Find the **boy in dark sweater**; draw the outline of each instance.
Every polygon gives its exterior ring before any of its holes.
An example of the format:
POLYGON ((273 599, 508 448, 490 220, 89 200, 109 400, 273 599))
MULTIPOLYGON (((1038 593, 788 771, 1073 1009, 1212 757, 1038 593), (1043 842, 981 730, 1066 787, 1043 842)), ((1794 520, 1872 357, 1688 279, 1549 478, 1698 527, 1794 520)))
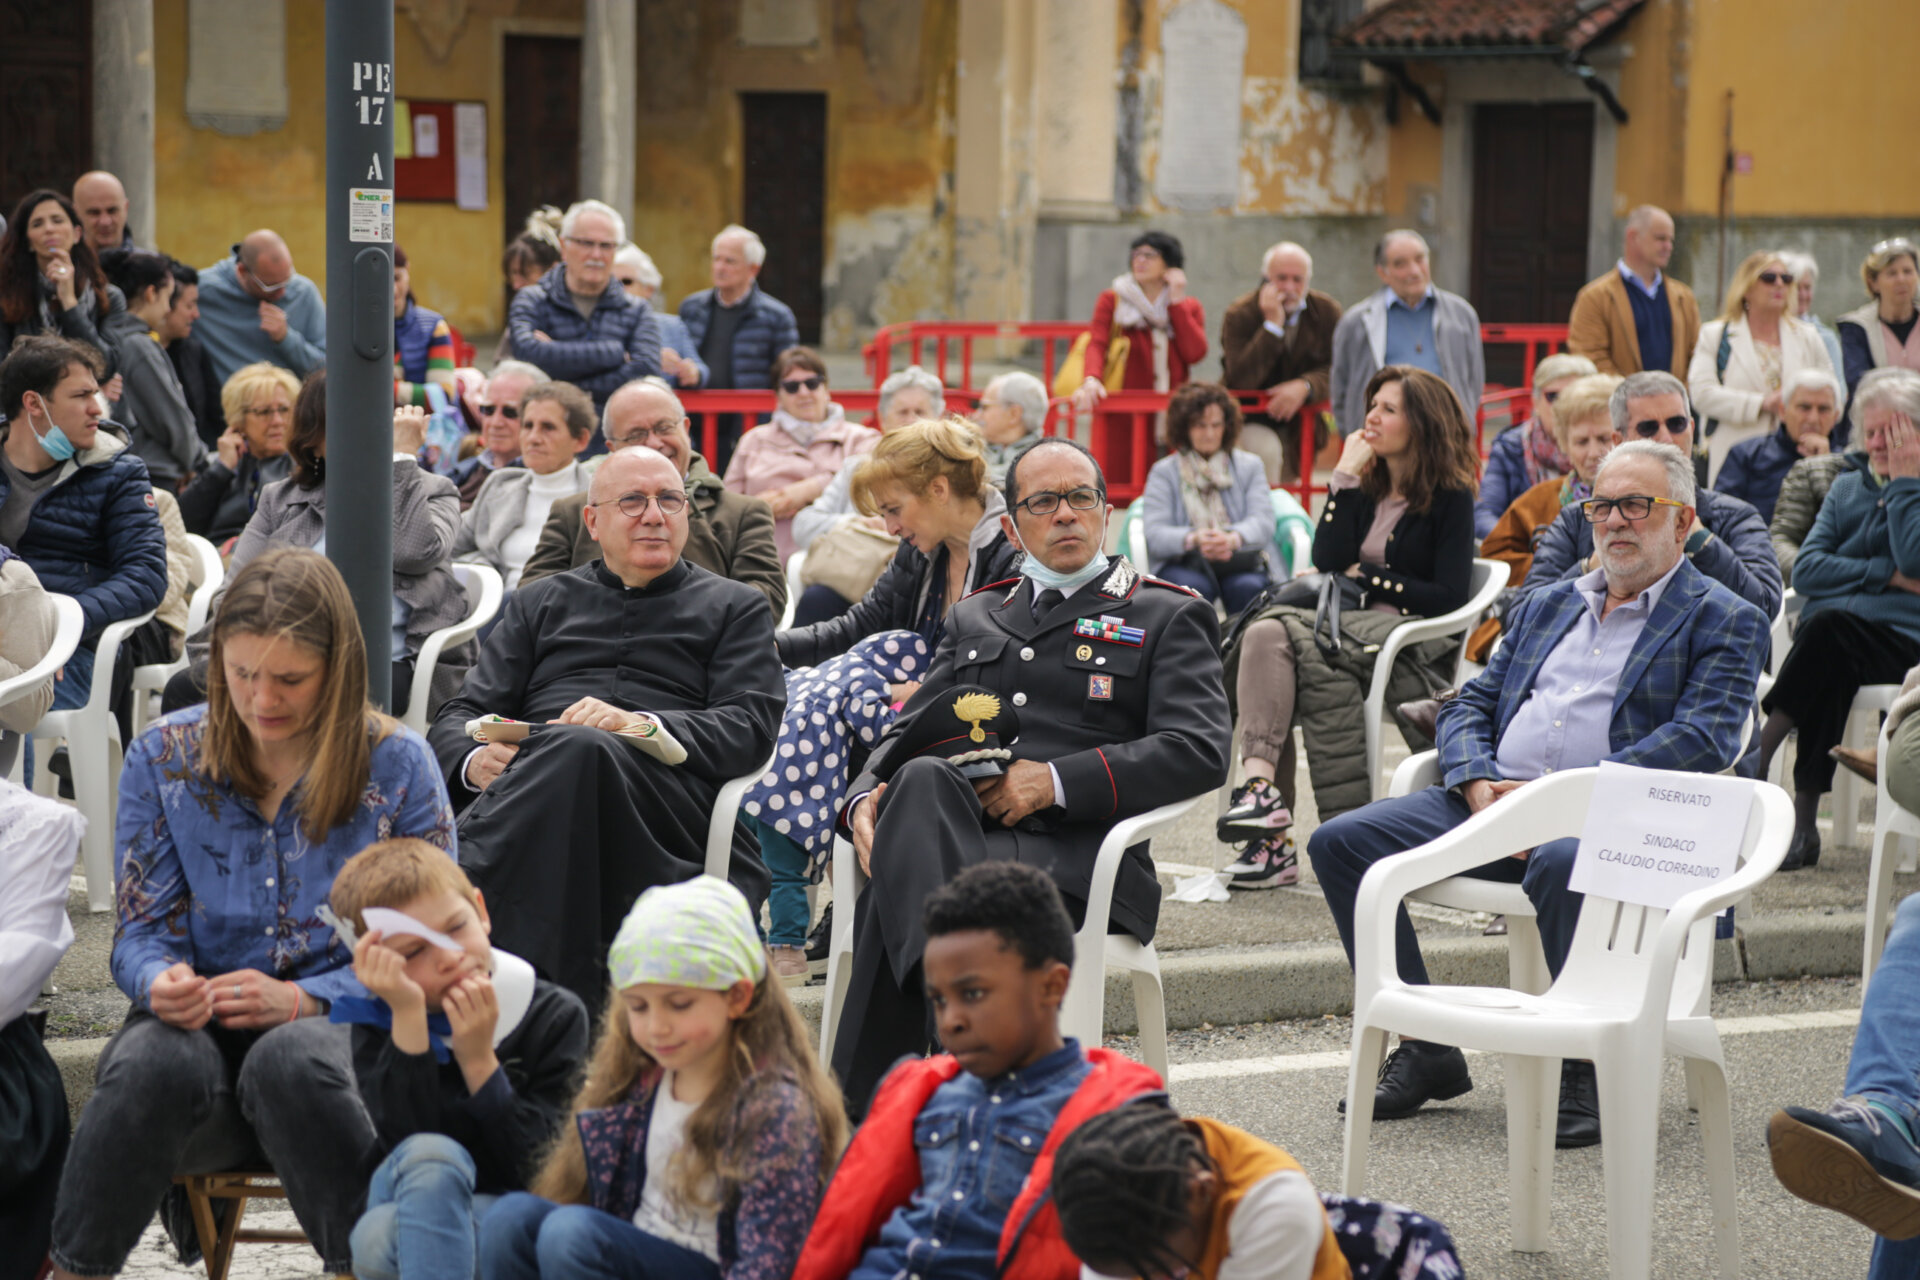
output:
POLYGON ((331 1020, 353 1023, 353 1061, 357 1082, 386 1156, 371 1179, 367 1210, 352 1234, 354 1269, 363 1280, 471 1280, 475 1273, 475 1224, 497 1195, 523 1188, 567 1112, 588 1045, 587 1012, 573 993, 536 977, 529 963, 489 945, 490 922, 482 896, 446 852, 418 839, 391 839, 371 845, 344 864, 329 893, 332 912, 354 942, 354 972, 375 998, 336 1000, 331 1020))

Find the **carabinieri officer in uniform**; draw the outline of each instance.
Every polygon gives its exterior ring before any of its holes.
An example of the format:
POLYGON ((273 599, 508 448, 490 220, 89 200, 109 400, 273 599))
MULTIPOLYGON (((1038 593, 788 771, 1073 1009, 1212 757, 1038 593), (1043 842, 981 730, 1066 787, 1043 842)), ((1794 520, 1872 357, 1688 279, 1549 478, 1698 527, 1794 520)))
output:
MULTIPOLYGON (((1222 678, 1218 625, 1213 607, 1186 589, 1142 575, 1124 559, 1101 553, 1110 507, 1103 475, 1090 453, 1069 440, 1048 437, 1016 457, 1006 476, 1006 533, 1026 553, 1019 577, 983 588, 955 605, 927 678, 873 753, 842 817, 871 880, 856 905, 852 975, 831 1062, 852 1106, 861 1113, 883 1073, 902 1055, 924 1053, 934 1039, 921 990, 922 902, 966 867, 990 859, 1015 860, 1045 869, 1055 878, 1078 924, 1100 843, 1111 826, 1122 819, 1219 787, 1226 777, 1231 721, 1222 678), (963 739, 979 713, 979 695, 954 692, 958 686, 981 686, 1003 699, 1020 726, 1004 774, 969 781, 934 743, 963 739)), ((1152 939, 1161 895, 1151 861, 1141 845, 1127 852, 1115 886, 1111 921, 1143 942, 1152 939)))

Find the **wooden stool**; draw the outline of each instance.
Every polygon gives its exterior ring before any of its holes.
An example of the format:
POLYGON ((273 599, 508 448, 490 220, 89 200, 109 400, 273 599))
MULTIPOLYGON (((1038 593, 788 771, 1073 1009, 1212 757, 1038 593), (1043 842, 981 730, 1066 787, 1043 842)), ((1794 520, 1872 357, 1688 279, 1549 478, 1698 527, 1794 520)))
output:
POLYGON ((241 1223, 248 1200, 258 1198, 285 1201, 286 1191, 272 1170, 264 1169, 178 1176, 173 1180, 185 1188, 209 1280, 225 1280, 236 1244, 244 1243, 308 1243, 308 1239, 301 1230, 242 1230, 241 1223), (217 1228, 212 1204, 215 1198, 234 1201, 232 1212, 225 1225, 217 1228))

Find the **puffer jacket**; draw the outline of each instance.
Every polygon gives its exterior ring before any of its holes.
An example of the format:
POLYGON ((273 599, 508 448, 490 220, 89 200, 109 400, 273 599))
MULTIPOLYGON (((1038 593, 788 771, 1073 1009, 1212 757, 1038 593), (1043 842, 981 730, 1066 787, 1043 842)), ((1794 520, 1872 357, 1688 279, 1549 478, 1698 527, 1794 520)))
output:
POLYGON ((1866 466, 1866 455, 1860 451, 1843 454, 1828 454, 1800 460, 1791 467, 1782 482, 1769 529, 1770 540, 1786 586, 1791 587, 1793 570, 1800 547, 1811 530, 1821 507, 1835 480, 1849 470, 1866 466))
MULTIPOLYGON (((34 570, 45 590, 75 597, 85 616, 81 643, 91 647, 108 624, 150 611, 160 604, 167 587, 166 545, 145 463, 128 448, 125 428, 102 420, 94 445, 64 463, 53 485, 36 502, 25 531, 13 550, 34 570)), ((11 483, 0 469, 0 505, 4 504, 11 483)), ((11 428, 0 424, 0 443, 11 428)))
POLYGON ((541 280, 520 290, 509 309, 509 332, 515 357, 538 366, 552 378, 573 383, 589 393, 598 412, 612 392, 630 381, 660 372, 661 328, 649 322, 650 305, 627 294, 615 281, 600 295, 590 317, 581 313, 566 285, 566 269, 563 263, 550 269, 541 280), (536 330, 547 335, 549 342, 535 337, 536 330))
MULTIPOLYGON (((781 631, 776 638, 780 658, 785 667, 812 667, 849 650, 857 642, 882 630, 916 630, 936 573, 945 574, 947 552, 943 547, 932 560, 903 539, 898 552, 866 595, 843 614, 808 626, 781 631)), ((1004 498, 996 488, 985 490, 986 510, 970 538, 969 570, 966 579, 968 593, 1014 576, 1021 556, 1000 527, 1000 518, 1006 511, 1004 498)))
MULTIPOLYGON (((732 356, 732 387, 746 389, 770 388, 772 359, 782 350, 800 344, 796 320, 790 308, 753 284, 744 303, 749 308, 735 331, 732 356)), ((687 296, 680 305, 678 311, 697 352, 703 344, 714 309, 714 290, 706 289, 687 296)))

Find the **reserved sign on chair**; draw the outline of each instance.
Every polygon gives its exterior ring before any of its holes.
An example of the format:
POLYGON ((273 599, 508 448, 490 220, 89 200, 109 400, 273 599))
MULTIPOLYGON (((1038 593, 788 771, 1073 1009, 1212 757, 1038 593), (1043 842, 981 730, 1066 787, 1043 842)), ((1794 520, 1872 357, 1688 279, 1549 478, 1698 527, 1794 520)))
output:
POLYGON ((1599 771, 1570 882, 1571 890, 1667 910, 1688 892, 1717 883, 1735 871, 1753 798, 1754 781, 1735 777, 1645 769, 1604 761, 1599 771))

